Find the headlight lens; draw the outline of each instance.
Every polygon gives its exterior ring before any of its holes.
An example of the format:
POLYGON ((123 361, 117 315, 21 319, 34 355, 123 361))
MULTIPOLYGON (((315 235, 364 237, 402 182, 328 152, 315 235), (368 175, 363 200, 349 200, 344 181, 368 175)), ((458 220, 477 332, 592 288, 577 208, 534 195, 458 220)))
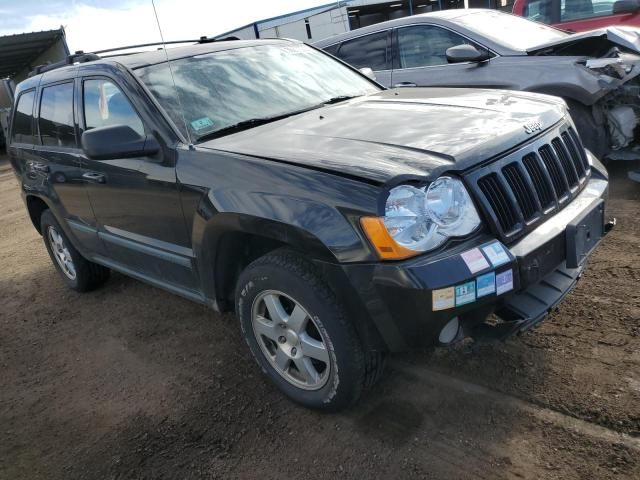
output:
POLYGON ((389 234, 397 244, 405 248, 418 252, 428 251, 441 245, 450 237, 463 236, 473 232, 480 224, 480 218, 466 189, 460 180, 450 177, 441 177, 425 188, 420 189, 407 185, 403 185, 392 189, 387 201, 385 211, 384 224, 389 234))

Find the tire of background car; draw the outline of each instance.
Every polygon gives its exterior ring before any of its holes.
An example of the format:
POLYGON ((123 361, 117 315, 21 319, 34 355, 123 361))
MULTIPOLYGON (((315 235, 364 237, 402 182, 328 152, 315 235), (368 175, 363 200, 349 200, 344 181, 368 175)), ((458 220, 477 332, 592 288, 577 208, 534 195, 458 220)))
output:
POLYGON ((110 269, 86 260, 74 247, 60 226, 57 220, 50 210, 45 210, 41 217, 41 230, 45 245, 53 264, 60 274, 68 287, 79 292, 86 292, 97 288, 106 282, 109 277, 110 269))
POLYGON ((599 125, 594 116, 593 109, 574 100, 566 99, 567 104, 569 107, 569 112, 575 124, 581 139, 585 147, 591 151, 598 159, 603 159, 605 155, 610 151, 608 134, 605 124, 599 125))
POLYGON ((328 411, 338 411, 354 404, 364 390, 374 385, 381 376, 384 363, 384 354, 364 348, 344 308, 312 263, 291 250, 279 249, 252 262, 241 274, 236 289, 236 312, 240 321, 242 332, 257 363, 286 396, 305 407, 328 411))

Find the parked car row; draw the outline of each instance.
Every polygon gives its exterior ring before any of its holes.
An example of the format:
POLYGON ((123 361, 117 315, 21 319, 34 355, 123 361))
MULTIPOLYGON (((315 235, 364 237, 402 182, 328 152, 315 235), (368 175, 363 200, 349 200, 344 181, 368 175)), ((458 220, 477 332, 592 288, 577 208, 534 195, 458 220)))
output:
MULTIPOLYGON (((614 40, 599 38, 591 42, 603 50, 617 48, 615 56, 603 56, 605 64, 577 66, 559 52, 586 45, 569 43, 562 33, 520 20, 529 30, 508 43, 500 38, 513 28, 507 19, 495 15, 494 33, 480 28, 485 13, 471 12, 467 18, 444 14, 359 31, 366 40, 355 48, 346 35, 325 48, 361 67, 374 67, 385 84, 423 84, 423 78, 445 79, 449 67, 460 80, 457 87, 470 83, 488 88, 384 88, 355 68, 301 42, 285 40, 199 42, 195 45, 103 58, 95 54, 71 56, 64 64, 43 67, 17 86, 7 148, 31 219, 64 283, 81 293, 101 286, 112 269, 221 311, 235 310, 242 333, 258 365, 289 398, 308 407, 334 411, 351 405, 381 376, 386 354, 426 345, 450 345, 466 338, 500 339, 532 329, 572 290, 585 268, 587 259, 613 224, 606 218, 607 173, 599 159, 586 149, 564 101, 550 95, 496 89, 563 71, 594 104, 612 94, 598 82, 607 77, 595 68, 636 71, 635 57, 614 40), (344 52, 368 52, 360 65, 344 52), (438 42, 421 41, 436 31, 438 42)), ((628 82, 608 77, 624 91, 628 82)))
POLYGON ((371 68, 379 82, 388 87, 441 86, 495 88, 542 93, 561 97, 567 102, 576 125, 587 147, 599 158, 625 159, 640 158, 638 128, 640 116, 640 31, 611 28, 572 35, 554 28, 497 11, 469 9, 445 11, 408 17, 378 24, 323 40, 314 45, 358 68, 371 68))

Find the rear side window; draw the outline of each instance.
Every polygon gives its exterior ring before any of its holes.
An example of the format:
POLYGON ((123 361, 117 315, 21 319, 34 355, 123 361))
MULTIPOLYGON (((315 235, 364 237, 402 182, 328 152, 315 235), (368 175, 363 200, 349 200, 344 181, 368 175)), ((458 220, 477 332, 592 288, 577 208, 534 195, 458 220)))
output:
POLYGON ((144 135, 144 128, 141 120, 129 101, 118 87, 110 81, 105 79, 91 79, 85 81, 83 91, 84 110, 86 131, 94 128, 118 125, 125 125, 130 127, 140 135, 144 135))
POLYGON ((33 129, 33 110, 35 95, 35 91, 24 92, 19 98, 13 120, 12 133, 12 142, 34 144, 33 129))
POLYGON ((352 40, 344 42, 338 51, 337 56, 347 63, 357 68, 364 68, 368 67, 375 71, 385 70, 388 69, 387 60, 387 42, 388 34, 387 31, 369 35, 352 40))
POLYGON ((39 124, 39 128, 42 145, 66 147, 76 147, 76 141, 73 111, 73 83, 65 83, 44 88, 40 105, 39 124))

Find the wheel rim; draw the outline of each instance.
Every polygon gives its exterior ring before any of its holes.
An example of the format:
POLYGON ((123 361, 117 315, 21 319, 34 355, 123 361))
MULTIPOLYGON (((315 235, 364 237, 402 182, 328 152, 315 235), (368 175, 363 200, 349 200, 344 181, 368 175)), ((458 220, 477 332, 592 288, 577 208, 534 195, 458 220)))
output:
POLYGON ((328 380, 331 368, 330 356, 324 336, 305 308, 298 302, 289 296, 279 291, 269 290, 259 294, 253 302, 252 311, 252 324, 255 337, 265 357, 278 374, 294 386, 307 390, 317 390, 323 387, 328 380))
POLYGON ((61 270, 69 279, 74 280, 76 279, 76 271, 74 263, 68 248, 67 247, 63 238, 57 230, 53 227, 49 225, 47 233, 49 244, 54 257, 61 270))

